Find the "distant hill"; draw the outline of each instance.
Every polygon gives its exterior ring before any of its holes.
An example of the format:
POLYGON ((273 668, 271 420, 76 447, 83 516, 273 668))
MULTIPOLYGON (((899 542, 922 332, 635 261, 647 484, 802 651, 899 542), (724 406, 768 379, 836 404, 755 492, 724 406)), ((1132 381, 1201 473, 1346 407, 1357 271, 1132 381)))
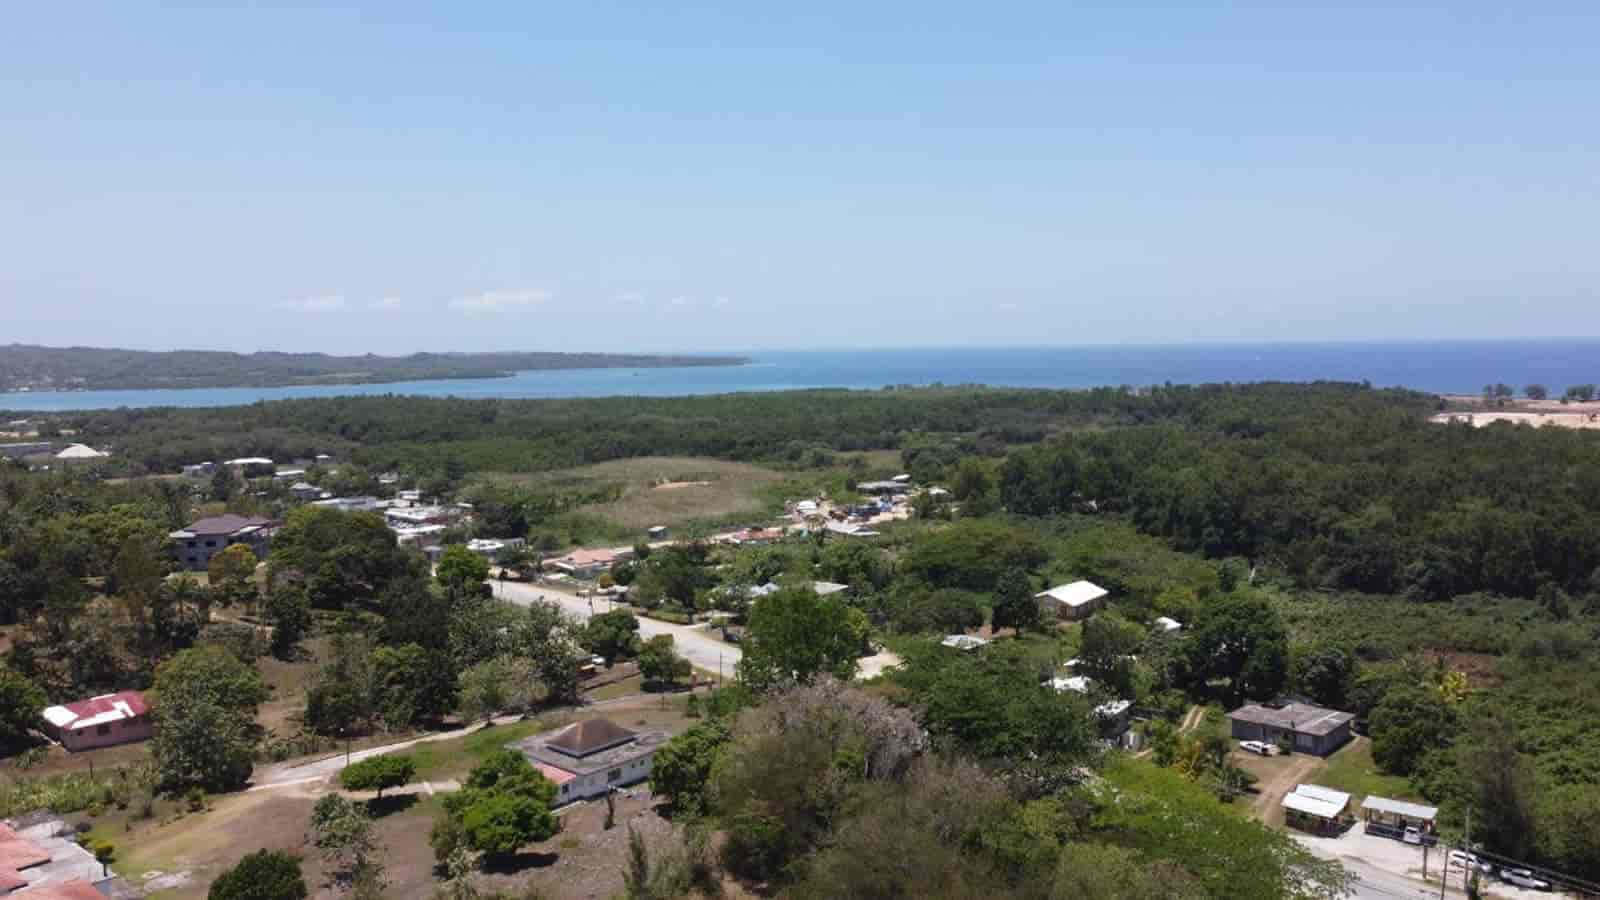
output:
POLYGON ((259 352, 250 354, 186 350, 159 352, 78 347, 60 348, 13 344, 0 347, 0 391, 191 388, 212 387, 259 387, 310 384, 384 383, 414 380, 492 378, 526 370, 740 365, 749 361, 743 357, 534 352, 498 353, 420 353, 404 356, 338 356, 316 353, 259 352))

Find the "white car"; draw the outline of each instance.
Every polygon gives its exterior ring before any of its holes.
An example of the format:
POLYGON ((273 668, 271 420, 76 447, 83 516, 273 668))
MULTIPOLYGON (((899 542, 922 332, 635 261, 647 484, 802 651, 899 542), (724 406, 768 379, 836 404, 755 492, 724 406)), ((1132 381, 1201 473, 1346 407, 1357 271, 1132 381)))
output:
POLYGON ((1265 742, 1252 740, 1245 740, 1240 742, 1240 748, 1264 756, 1268 756, 1272 754, 1274 749, 1272 745, 1265 742))
POLYGON ((1536 877, 1532 871, 1524 868, 1508 868, 1501 870, 1500 876, 1503 881, 1522 887, 1539 890, 1550 890, 1552 886, 1549 882, 1536 877))
POLYGON ((1448 866, 1457 867, 1471 870, 1475 869, 1486 873, 1492 871, 1492 866, 1482 860, 1472 853, 1459 850, 1451 850, 1448 855, 1448 866))

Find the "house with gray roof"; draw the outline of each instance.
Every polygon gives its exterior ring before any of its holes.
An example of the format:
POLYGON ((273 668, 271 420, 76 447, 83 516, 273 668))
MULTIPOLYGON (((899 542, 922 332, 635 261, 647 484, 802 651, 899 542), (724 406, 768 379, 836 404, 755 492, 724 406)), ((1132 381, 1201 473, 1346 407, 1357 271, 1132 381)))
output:
POLYGON ((604 718, 592 718, 511 744, 557 785, 557 802, 562 803, 603 795, 610 789, 637 783, 648 778, 654 754, 668 738, 660 731, 632 731, 604 718))
POLYGON ((1301 702, 1248 704, 1229 713, 1232 737, 1239 740, 1254 740, 1277 743, 1281 737, 1289 737, 1296 752, 1325 756, 1337 749, 1350 739, 1353 714, 1324 708, 1301 702))
POLYGON ((176 558, 183 567, 192 571, 205 571, 213 555, 234 544, 246 544, 259 559, 266 557, 270 542, 278 523, 266 518, 226 514, 197 520, 184 528, 169 533, 176 558))

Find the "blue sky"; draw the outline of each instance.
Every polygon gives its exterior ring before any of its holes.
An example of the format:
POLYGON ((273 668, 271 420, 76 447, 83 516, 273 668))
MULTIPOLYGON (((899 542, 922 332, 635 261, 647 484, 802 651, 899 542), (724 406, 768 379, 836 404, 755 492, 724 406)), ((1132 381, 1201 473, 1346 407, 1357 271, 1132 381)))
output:
POLYGON ((419 349, 698 350, 913 345, 1441 338, 1596 334, 1600 176, 1600 3, 1405 6, 847 3, 774 4, 400 4, 335 9, 223 9, 125 4, 24 4, 8 11, 0 69, 0 342, 403 353, 419 349))

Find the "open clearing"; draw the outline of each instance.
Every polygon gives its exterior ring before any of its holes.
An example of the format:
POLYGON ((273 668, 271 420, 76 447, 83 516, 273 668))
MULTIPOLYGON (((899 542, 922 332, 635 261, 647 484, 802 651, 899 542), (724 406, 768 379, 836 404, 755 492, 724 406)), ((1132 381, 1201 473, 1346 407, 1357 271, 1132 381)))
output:
POLYGON ((623 489, 618 500, 581 507, 580 512, 597 515, 630 529, 640 530, 656 525, 673 525, 696 521, 715 521, 745 515, 757 518, 771 511, 770 487, 786 479, 782 472, 750 464, 692 457, 642 457, 550 472, 525 475, 491 474, 482 476, 488 480, 534 486, 545 485, 553 487, 616 484, 623 489))

